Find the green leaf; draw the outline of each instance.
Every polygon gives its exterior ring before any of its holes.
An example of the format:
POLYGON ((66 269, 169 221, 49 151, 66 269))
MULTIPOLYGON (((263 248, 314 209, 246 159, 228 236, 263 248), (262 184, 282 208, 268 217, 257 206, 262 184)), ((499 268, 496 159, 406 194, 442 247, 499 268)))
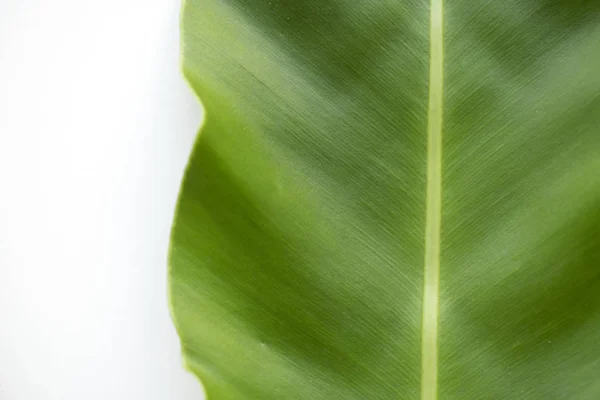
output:
POLYGON ((174 224, 170 260, 170 294, 172 310, 187 365, 204 383, 210 400, 481 400, 596 400, 600 398, 600 0, 446 0, 365 0, 187 0, 183 12, 183 64, 186 77, 203 102, 207 116, 186 171, 174 224))

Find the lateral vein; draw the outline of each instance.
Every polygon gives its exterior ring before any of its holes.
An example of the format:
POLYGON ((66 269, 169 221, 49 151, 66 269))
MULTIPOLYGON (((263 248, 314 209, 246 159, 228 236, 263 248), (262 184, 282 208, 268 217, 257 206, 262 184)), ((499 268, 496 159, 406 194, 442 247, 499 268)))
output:
POLYGON ((421 400, 438 400, 438 335, 439 319, 440 249, 442 198, 442 130, 443 106, 443 0, 430 0, 430 56, 428 116, 427 133, 427 179, 424 278, 422 329, 422 342, 421 355, 422 359, 421 382, 421 400))

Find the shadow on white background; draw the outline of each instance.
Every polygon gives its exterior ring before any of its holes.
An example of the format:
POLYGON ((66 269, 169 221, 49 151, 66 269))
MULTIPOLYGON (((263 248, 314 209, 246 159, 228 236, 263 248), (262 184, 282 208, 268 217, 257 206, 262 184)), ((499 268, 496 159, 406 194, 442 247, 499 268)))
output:
POLYGON ((179 72, 179 0, 4 0, 0 2, 0 399, 5 400, 68 400, 203 399, 201 385, 182 368, 178 339, 169 317, 166 293, 166 257, 171 222, 181 177, 201 118, 201 109, 179 72))

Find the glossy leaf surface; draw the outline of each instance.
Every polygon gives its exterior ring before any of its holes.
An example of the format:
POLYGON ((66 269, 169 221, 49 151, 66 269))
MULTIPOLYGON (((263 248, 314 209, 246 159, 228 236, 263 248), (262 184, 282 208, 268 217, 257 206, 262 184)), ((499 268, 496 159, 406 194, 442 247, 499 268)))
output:
POLYGON ((430 2, 421 0, 187 0, 183 12, 183 63, 186 76, 203 103, 207 115, 186 172, 174 225, 170 261, 170 291, 172 311, 188 367, 201 378, 210 400, 393 400, 558 399, 595 400, 600 399, 600 2, 593 0, 447 0, 441 13, 443 30, 432 35, 430 2), (439 280, 432 286, 440 324, 433 328, 422 317, 435 309, 424 303, 425 253, 435 254, 435 238, 439 239, 439 280), (427 172, 434 156, 431 147, 431 95, 442 97, 440 180, 427 172), (443 58, 443 85, 430 78, 436 50, 443 58), (431 185, 441 189, 441 210, 431 206, 431 185), (423 351, 434 353, 437 367, 423 366, 423 351), (428 217, 441 219, 441 230, 427 230, 428 217), (426 330, 436 336, 437 348, 423 342, 426 330), (423 369, 436 370, 427 379, 423 369))

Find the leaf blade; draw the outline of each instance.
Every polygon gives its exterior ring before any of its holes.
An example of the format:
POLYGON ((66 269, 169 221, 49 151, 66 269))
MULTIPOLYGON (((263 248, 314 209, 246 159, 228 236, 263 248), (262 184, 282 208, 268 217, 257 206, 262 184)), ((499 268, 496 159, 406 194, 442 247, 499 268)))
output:
MULTIPOLYGON (((354 6, 338 2, 189 1, 184 12, 184 67, 189 80, 206 105, 207 121, 188 167, 173 231, 170 282, 174 317, 190 368, 205 381, 209 395, 217 399, 419 398, 421 387, 421 330, 426 199, 429 9, 421 2, 364 2, 354 6)), ((446 68, 442 214, 439 395, 440 399, 489 398, 592 398, 600 390, 592 379, 599 355, 592 350, 598 325, 597 266, 597 241, 598 165, 598 58, 593 51, 599 39, 593 2, 581 2, 556 15, 553 1, 499 4, 458 2, 446 5, 446 68), (562 333, 560 349, 543 353, 539 339, 562 333), (517 318, 504 309, 518 310, 517 318), (543 303, 554 304, 555 313, 543 303), (542 270, 551 278, 539 278, 542 270)))

